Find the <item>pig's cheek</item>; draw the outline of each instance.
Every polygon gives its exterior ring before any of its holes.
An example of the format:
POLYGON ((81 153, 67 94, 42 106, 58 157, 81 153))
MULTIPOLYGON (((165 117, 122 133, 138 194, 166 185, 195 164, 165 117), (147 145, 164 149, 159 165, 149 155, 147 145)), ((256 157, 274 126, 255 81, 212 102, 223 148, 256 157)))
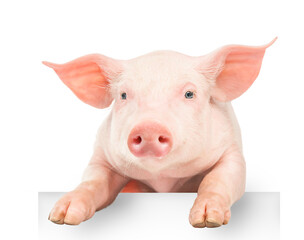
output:
POLYGON ((182 146, 191 139, 192 131, 193 128, 195 123, 193 121, 196 117, 197 112, 196 111, 193 106, 192 106, 188 104, 180 103, 174 106, 172 105, 171 104, 167 110, 167 113, 164 109, 163 119, 170 130, 172 134, 173 138, 173 150, 174 148, 182 146))
POLYGON ((119 113, 126 105, 127 104, 126 100, 124 101, 120 99, 117 99, 115 102, 115 103, 113 107, 113 109, 115 113, 119 113))
POLYGON ((112 135, 111 140, 113 145, 118 146, 119 146, 119 150, 123 152, 126 152, 127 142, 128 135, 131 130, 132 123, 134 118, 131 109, 130 110, 131 105, 129 104, 121 103, 123 104, 115 104, 113 108, 114 112, 113 113, 112 123, 111 126, 112 130, 111 133, 112 135))
POLYGON ((196 107, 197 104, 194 104, 193 108, 189 108, 181 118, 180 125, 180 130, 178 140, 181 146, 188 152, 188 156, 194 158, 198 156, 201 152, 204 145, 205 147, 205 140, 208 134, 203 129, 208 129, 207 125, 208 125, 207 119, 205 119, 203 111, 207 109, 201 109, 201 106, 198 111, 196 107))

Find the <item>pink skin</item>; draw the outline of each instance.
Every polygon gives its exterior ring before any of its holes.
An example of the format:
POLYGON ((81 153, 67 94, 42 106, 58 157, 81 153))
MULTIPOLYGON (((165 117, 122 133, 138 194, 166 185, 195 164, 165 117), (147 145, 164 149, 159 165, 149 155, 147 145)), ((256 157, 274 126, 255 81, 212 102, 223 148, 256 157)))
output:
POLYGON ((226 46, 202 57, 192 57, 174 52, 164 51, 156 52, 126 61, 116 60, 97 54, 85 56, 68 63, 59 65, 46 62, 44 64, 54 69, 63 82, 83 101, 97 108, 105 108, 114 101, 113 109, 100 128, 97 137, 93 157, 84 173, 82 183, 73 191, 62 197, 55 205, 48 218, 56 224, 78 224, 92 217, 96 211, 104 208, 114 201, 118 193, 133 179, 137 180, 136 191, 177 192, 197 192, 197 197, 190 212, 189 221, 195 227, 216 227, 229 223, 231 205, 244 194, 246 172, 239 127, 230 102, 246 91, 258 75, 266 48, 273 44, 274 40, 265 46, 255 47, 232 45, 226 46), (185 92, 193 92, 193 98, 186 97, 185 92), (126 97, 122 97, 123 92, 126 97))

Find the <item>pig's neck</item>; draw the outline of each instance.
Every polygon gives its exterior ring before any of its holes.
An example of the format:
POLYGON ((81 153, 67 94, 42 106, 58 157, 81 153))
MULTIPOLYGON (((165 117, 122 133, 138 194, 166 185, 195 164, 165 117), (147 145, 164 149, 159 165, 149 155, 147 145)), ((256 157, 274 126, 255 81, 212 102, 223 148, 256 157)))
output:
POLYGON ((183 183, 179 183, 183 180, 172 178, 168 178, 158 177, 160 178, 152 179, 151 179, 143 181, 144 183, 152 188, 157 192, 170 192, 175 191, 176 185, 182 184, 183 183))
POLYGON ((178 192, 183 191, 184 188, 191 179, 190 177, 180 179, 180 178, 159 177, 158 177, 152 179, 141 181, 152 188, 157 192, 178 192))

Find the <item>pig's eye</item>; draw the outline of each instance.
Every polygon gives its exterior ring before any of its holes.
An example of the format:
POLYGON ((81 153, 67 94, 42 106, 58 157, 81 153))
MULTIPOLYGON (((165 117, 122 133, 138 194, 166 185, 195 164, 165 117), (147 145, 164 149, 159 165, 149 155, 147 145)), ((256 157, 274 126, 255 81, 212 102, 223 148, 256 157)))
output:
POLYGON ((185 94, 185 98, 190 99, 192 99, 194 96, 194 92, 190 91, 187 91, 185 94))
POLYGON ((121 99, 125 100, 126 98, 127 100, 127 95, 124 91, 122 94, 121 92, 121 99))

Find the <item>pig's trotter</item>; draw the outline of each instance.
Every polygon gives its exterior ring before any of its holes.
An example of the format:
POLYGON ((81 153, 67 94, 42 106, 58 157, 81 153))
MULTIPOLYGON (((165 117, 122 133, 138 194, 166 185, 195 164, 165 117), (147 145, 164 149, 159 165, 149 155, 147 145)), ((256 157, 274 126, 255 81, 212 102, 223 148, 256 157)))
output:
POLYGON ((198 228, 203 228, 205 227, 212 228, 227 224, 230 218, 231 213, 230 212, 230 208, 229 204, 223 197, 218 194, 212 193, 205 193, 200 195, 196 198, 195 202, 190 212, 189 221, 192 226, 198 228))
POLYGON ((58 200, 55 205, 51 211, 49 216, 49 220, 57 224, 79 225, 82 222, 87 220, 93 216, 96 210, 95 204, 93 200, 94 199, 92 195, 93 193, 85 189, 78 188, 73 191, 68 193, 58 200))

